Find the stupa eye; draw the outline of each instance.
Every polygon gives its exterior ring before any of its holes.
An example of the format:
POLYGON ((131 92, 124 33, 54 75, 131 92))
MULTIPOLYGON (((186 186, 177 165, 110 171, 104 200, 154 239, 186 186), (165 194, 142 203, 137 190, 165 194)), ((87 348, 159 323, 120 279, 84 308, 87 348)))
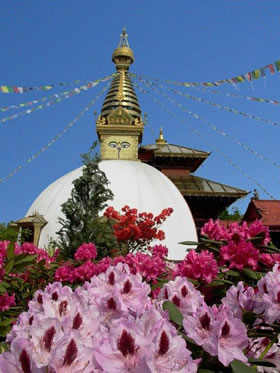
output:
POLYGON ((107 145, 113 148, 117 148, 118 144, 116 143, 118 142, 112 141, 107 145))
POLYGON ((121 144, 121 148, 126 148, 130 147, 131 144, 127 142, 122 142, 121 144))

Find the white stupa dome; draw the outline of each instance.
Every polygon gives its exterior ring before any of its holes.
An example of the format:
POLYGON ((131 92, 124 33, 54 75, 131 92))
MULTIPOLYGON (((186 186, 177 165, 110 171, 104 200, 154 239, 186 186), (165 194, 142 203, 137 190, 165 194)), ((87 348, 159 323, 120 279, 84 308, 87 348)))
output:
MULTIPOLYGON (((181 260, 185 257, 186 251, 186 247, 177 243, 186 240, 197 241, 196 229, 192 215, 186 202, 174 184, 162 173, 151 166, 137 161, 115 160, 106 160, 99 163, 100 170, 104 171, 110 183, 109 187, 114 194, 114 200, 107 203, 119 211, 125 205, 135 208, 140 212, 151 212, 157 216, 164 208, 172 207, 174 211, 161 226, 166 236, 165 240, 160 242, 168 247, 169 251, 168 259, 177 260, 181 260)), ((82 166, 65 175, 58 179, 50 185, 38 196, 29 209, 26 216, 32 215, 35 211, 44 216, 48 222, 42 229, 39 242, 38 247, 46 247, 50 238, 57 238, 56 232, 61 228, 57 218, 63 217, 61 210, 61 204, 65 202, 70 196, 73 187, 72 182, 82 174, 82 166)))

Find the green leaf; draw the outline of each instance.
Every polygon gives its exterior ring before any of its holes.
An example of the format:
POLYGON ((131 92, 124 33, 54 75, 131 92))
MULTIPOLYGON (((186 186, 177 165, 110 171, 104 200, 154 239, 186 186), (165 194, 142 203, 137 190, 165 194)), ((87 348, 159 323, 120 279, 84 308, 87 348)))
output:
POLYGON ((200 369, 199 368, 198 373, 216 373, 214 371, 207 369, 200 369))
POLYGON ((255 321, 257 317, 257 315, 253 312, 247 311, 249 312, 245 312, 242 316, 242 320, 245 324, 252 325, 255 321))
POLYGON ((268 360, 262 360, 250 358, 248 360, 249 363, 256 365, 264 366, 269 367, 276 367, 276 365, 275 364, 268 360))
POLYGON ((14 243, 10 243, 8 246, 7 251, 7 259, 10 260, 12 258, 14 258, 14 252, 15 250, 14 243))
POLYGON ((5 286, 4 287, 2 283, 0 283, 0 294, 3 294, 7 292, 7 290, 5 286))
POLYGON ((256 370, 253 368, 248 366, 242 362, 238 360, 233 360, 230 365, 233 371, 233 373, 256 373, 256 370))
POLYGON ((199 245, 199 242, 191 241, 181 241, 183 242, 179 242, 179 244, 184 245, 199 245))
POLYGON ((27 254, 27 255, 19 260, 18 261, 16 257, 15 260, 15 268, 18 265, 23 263, 28 264, 32 263, 37 256, 37 254, 31 255, 27 254))
POLYGON ((165 301, 163 304, 163 310, 167 310, 168 311, 170 320, 177 324, 177 325, 182 326, 183 324, 183 317, 181 313, 178 309, 175 304, 169 301, 165 301))
POLYGON ((244 268, 243 271, 244 274, 248 277, 252 279, 257 280, 261 279, 263 277, 261 273, 259 272, 254 271, 248 268, 244 268))
POLYGON ((237 271, 232 270, 228 270, 228 271, 224 273, 227 275, 229 275, 233 277, 239 277, 240 275, 241 274, 237 271))
POLYGON ((14 257, 11 257, 7 262, 5 265, 5 273, 8 274, 10 273, 13 268, 14 262, 14 257))

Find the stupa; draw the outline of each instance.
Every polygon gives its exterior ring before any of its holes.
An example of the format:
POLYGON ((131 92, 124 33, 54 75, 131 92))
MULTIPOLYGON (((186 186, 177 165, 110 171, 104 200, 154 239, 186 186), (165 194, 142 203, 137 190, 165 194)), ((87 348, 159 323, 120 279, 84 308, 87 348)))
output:
MULTIPOLYGON (((109 204, 119 210, 125 205, 136 208, 140 212, 145 211, 158 214, 165 208, 172 207, 174 212, 162 225, 166 238, 161 242, 169 247, 169 259, 180 260, 184 258, 186 247, 178 243, 185 240, 196 241, 197 237, 195 224, 190 210, 181 193, 168 177, 154 167, 139 160, 138 149, 141 142, 144 129, 144 125, 141 115, 141 111, 133 85, 128 73, 130 65, 134 62, 134 54, 128 43, 127 34, 124 28, 121 36, 120 43, 113 53, 112 60, 116 66, 116 72, 103 104, 100 114, 96 122, 96 129, 100 144, 100 151, 101 161, 99 165, 100 169, 105 172, 110 183, 109 187, 114 194, 114 200, 109 204)), ((40 228, 40 233, 36 233, 37 240, 36 244, 40 247, 47 247, 50 238, 56 239, 56 233, 60 228, 58 218, 63 216, 61 210, 61 204, 69 198, 72 187, 72 182, 82 174, 82 166, 56 180, 43 191, 33 203, 27 212, 26 218, 35 214, 44 218, 44 224, 40 228)))

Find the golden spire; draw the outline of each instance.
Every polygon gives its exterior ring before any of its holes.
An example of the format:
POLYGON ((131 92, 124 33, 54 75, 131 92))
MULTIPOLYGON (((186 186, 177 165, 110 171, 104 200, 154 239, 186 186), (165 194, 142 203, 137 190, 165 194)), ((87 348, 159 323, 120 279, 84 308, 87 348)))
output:
POLYGON ((116 64, 116 68, 118 71, 123 70, 128 71, 129 67, 134 61, 134 55, 132 50, 130 49, 128 41, 128 36, 126 32, 126 28, 124 27, 122 32, 120 41, 117 48, 113 53, 112 57, 112 61, 116 64))
POLYGON ((112 60, 116 66, 117 71, 114 75, 111 85, 103 104, 100 115, 96 121, 96 128, 100 144, 100 154, 102 160, 116 159, 127 160, 138 160, 138 147, 141 142, 144 129, 144 124, 141 118, 141 112, 131 79, 128 73, 129 67, 134 61, 133 51, 129 47, 126 30, 123 29, 118 47, 113 51, 112 60))
POLYGON ((124 109, 132 116, 133 120, 138 119, 141 121, 141 111, 136 94, 135 93, 133 85, 128 73, 129 66, 133 63, 134 59, 133 52, 130 48, 125 27, 122 32, 120 41, 112 56, 112 60, 116 65, 117 72, 114 77, 110 88, 107 94, 102 107, 101 113, 101 117, 105 118, 115 110, 121 106, 124 109))
POLYGON ((161 126, 160 131, 159 137, 160 138, 156 139, 156 144, 161 145, 167 144, 167 141, 164 139, 163 130, 161 126))

